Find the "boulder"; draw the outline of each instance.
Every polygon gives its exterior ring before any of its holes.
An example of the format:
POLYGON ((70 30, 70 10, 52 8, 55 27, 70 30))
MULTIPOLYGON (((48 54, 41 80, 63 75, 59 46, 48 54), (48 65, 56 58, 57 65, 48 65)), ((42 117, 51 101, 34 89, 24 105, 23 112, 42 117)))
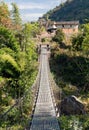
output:
POLYGON ((73 96, 70 96, 65 98, 63 99, 65 100, 61 101, 60 108, 61 114, 68 115, 72 115, 79 114, 77 115, 84 114, 86 113, 84 107, 84 106, 81 101, 79 101, 77 97, 73 96))

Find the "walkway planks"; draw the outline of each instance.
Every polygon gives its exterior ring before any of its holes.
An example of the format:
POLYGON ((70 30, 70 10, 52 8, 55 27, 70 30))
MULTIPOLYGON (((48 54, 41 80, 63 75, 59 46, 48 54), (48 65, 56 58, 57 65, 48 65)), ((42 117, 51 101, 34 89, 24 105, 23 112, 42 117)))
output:
POLYGON ((47 50, 44 45, 43 47, 42 45, 41 54, 41 77, 40 81, 39 92, 37 101, 35 110, 34 115, 32 120, 32 124, 30 130, 60 130, 58 122, 56 118, 56 115, 52 100, 51 93, 50 89, 48 76, 47 57, 47 50))

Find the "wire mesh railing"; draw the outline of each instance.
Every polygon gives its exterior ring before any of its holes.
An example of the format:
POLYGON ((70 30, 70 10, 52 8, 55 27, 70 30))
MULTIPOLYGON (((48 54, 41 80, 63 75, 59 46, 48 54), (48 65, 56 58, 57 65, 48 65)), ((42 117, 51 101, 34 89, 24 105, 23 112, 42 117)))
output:
MULTIPOLYGON (((58 106, 56 99, 59 100, 61 101, 62 89, 57 86, 56 82, 55 82, 52 74, 50 69, 49 60, 48 63, 48 70, 49 82, 51 91, 52 101, 53 99, 53 104, 55 109, 56 115, 58 118, 60 115, 60 108, 58 106), (57 95, 55 93, 55 90, 57 91, 57 92, 59 96, 60 97, 56 97, 57 95), (54 91, 54 87, 55 89, 54 91), (57 99, 57 98, 58 98, 59 99, 57 99)), ((48 57, 49 59, 49 54, 48 57)))

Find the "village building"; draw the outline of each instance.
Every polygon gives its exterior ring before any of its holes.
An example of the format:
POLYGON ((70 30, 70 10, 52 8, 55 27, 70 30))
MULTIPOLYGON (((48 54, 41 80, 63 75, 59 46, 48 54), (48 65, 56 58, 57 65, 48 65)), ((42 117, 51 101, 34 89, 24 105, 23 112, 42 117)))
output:
POLYGON ((66 21, 56 22, 48 20, 47 22, 44 18, 39 18, 38 22, 39 22, 40 25, 45 27, 47 31, 52 32, 53 32, 54 29, 54 31, 58 29, 63 29, 61 30, 65 33, 64 34, 68 35, 67 34, 71 35, 75 33, 78 33, 79 23, 79 21, 66 21))
POLYGON ((79 21, 63 21, 61 22, 50 22, 50 24, 48 24, 47 31, 51 33, 54 33, 55 35, 55 31, 58 29, 61 29, 65 35, 65 40, 68 41, 70 40, 71 36, 77 34, 79 29, 78 30, 79 26, 79 21))
POLYGON ((72 36, 78 33, 79 29, 79 21, 62 21, 58 22, 50 21, 51 20, 46 21, 45 19, 41 18, 39 18, 39 22, 41 26, 44 26, 48 33, 52 36, 54 36, 57 29, 61 29, 65 35, 65 41, 67 42, 68 41, 69 43, 71 36, 72 36))
POLYGON ((52 23, 48 25, 47 30, 50 31, 50 30, 63 29, 61 30, 65 33, 63 34, 71 34, 69 35, 76 33, 78 33, 79 21, 65 21, 61 22, 50 22, 52 23))
POLYGON ((56 22, 55 25, 56 27, 62 29, 62 30, 64 33, 65 34, 71 34, 69 35, 76 33, 78 33, 79 21, 64 21, 62 22, 56 22))

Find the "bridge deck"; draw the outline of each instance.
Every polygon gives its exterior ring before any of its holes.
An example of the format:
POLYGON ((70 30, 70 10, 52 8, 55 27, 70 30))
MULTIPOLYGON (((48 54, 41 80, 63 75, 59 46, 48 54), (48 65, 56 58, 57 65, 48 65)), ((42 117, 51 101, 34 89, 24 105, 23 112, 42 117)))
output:
POLYGON ((42 47, 41 52, 41 75, 40 84, 38 97, 35 110, 34 115, 32 120, 32 124, 30 130, 60 130, 58 122, 56 118, 56 115, 52 100, 51 93, 50 89, 48 76, 47 57, 47 51, 45 47, 42 47))

